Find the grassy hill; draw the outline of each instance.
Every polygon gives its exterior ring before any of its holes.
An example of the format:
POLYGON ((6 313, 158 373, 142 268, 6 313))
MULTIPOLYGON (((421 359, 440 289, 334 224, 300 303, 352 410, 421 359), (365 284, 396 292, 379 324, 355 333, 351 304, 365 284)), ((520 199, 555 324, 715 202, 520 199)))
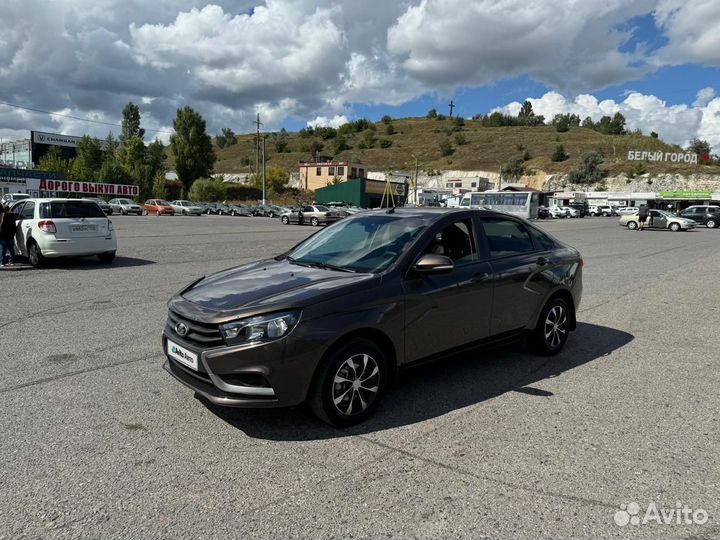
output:
MULTIPOLYGON (((465 120, 464 126, 458 126, 450 119, 405 118, 392 120, 394 134, 386 134, 387 125, 381 122, 374 124, 377 139, 389 139, 392 145, 384 149, 376 142, 374 148, 360 149, 363 133, 353 133, 347 140, 352 149, 333 154, 334 139, 322 140, 319 136, 303 137, 298 133, 288 133, 288 146, 286 152, 276 153, 272 134, 266 140, 267 165, 295 171, 299 161, 313 160, 309 145, 315 140, 324 144, 322 155, 334 155, 337 160, 352 161, 364 164, 368 170, 377 171, 414 169, 413 153, 418 158, 421 171, 436 170, 476 170, 497 171, 506 161, 528 153, 527 168, 550 173, 565 173, 577 167, 585 153, 599 150, 605 158, 604 165, 611 175, 630 172, 639 162, 627 160, 628 150, 678 152, 681 148, 647 136, 632 135, 616 136, 605 135, 590 129, 575 127, 564 133, 558 133, 554 126, 524 127, 482 127, 479 121, 465 120), (551 156, 558 144, 562 144, 570 159, 562 162, 552 162, 551 156), (455 150, 450 156, 442 156, 440 146, 443 141, 449 141, 455 150), (457 144, 457 135, 465 139, 465 144, 457 144)), ((238 143, 223 149, 216 148, 218 159, 215 172, 230 173, 250 172, 255 165, 255 135, 238 135, 238 143)), ((720 167, 662 162, 641 162, 646 172, 690 174, 694 172, 720 173, 720 167)))

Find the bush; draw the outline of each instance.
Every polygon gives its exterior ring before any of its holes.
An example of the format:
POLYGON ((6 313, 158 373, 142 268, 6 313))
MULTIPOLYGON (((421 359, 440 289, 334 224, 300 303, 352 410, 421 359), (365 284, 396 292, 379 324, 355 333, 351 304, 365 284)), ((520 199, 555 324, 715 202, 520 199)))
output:
POLYGON ((335 140, 333 146, 333 153, 338 154, 343 151, 351 148, 348 143, 346 137, 340 134, 335 140))
POLYGON ((379 144, 381 148, 388 148, 392 146, 392 142, 391 140, 386 138, 383 138, 379 140, 379 144))
POLYGON ((642 175, 648 172, 643 162, 635 162, 628 168, 627 173, 628 178, 633 178, 642 175))
POLYGON ((390 124, 390 123, 392 120, 392 118, 388 115, 384 115, 382 118, 382 122, 385 124, 390 124))
POLYGON ((552 162, 561 162, 567 160, 569 156, 565 151, 563 145, 557 145, 554 152, 551 157, 552 162))
POLYGON ((393 124, 389 123, 386 125, 385 132, 388 135, 392 135, 396 132, 395 131, 393 124))
POLYGON ((224 183, 225 198, 216 200, 229 200, 233 201, 250 200, 257 200, 262 198, 262 190, 249 186, 240 184, 224 183))
POLYGON ((583 156, 582 164, 579 169, 574 170, 570 173, 569 178, 570 182, 578 184, 586 184, 598 182, 606 176, 607 172, 601 168, 601 166, 603 159, 602 155, 596 152, 592 152, 583 156))
POLYGON ((527 161, 533 158, 532 157, 532 156, 528 150, 526 150, 523 155, 522 157, 523 161, 527 161))
POLYGON ((465 125, 465 121, 463 117, 457 116, 454 119, 455 124, 458 126, 463 126, 465 125))
POLYGON ((427 119, 437 118, 438 114, 435 108, 429 110, 426 116, 427 119))
POLYGON ((650 137, 657 139, 658 137, 658 133, 654 131, 653 131, 650 133, 650 137))
POLYGON ((467 141, 465 135, 461 133, 456 133, 454 137, 455 141, 455 143, 459 146, 461 146, 467 144, 467 141))
POLYGON ((441 153, 442 156, 448 156, 453 154, 455 150, 450 141, 446 139, 439 143, 439 146, 441 153))
POLYGON ((210 179, 198 179, 192 183, 188 196, 189 199, 195 201, 220 201, 226 199, 226 184, 220 180, 210 179))
POLYGON ((515 180, 524 175, 526 172, 523 159, 521 158, 514 158, 501 167, 501 174, 503 178, 507 178, 515 180))

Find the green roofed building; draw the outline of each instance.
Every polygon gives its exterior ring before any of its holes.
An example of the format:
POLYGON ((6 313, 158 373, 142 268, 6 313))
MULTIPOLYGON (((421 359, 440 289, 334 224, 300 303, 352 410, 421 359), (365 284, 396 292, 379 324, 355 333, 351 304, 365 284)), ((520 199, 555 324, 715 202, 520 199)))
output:
MULTIPOLYGON (((341 202, 365 208, 380 207, 386 187, 386 182, 381 180, 374 180, 363 178, 349 180, 315 190, 315 201, 324 205, 331 202, 341 202)), ((406 182, 390 182, 391 189, 395 206, 405 205, 407 190, 406 182)), ((382 206, 392 206, 392 203, 385 202, 382 206)))

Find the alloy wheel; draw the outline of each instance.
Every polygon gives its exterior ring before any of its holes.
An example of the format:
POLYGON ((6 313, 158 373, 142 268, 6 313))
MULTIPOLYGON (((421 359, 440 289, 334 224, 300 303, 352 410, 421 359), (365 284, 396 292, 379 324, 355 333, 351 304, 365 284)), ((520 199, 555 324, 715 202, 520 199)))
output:
POLYGON ((554 305, 547 314, 544 326, 544 333, 546 342, 550 348, 556 348, 561 344, 567 332, 568 319, 563 307, 558 305, 554 305))
POLYGON ((374 358, 367 354, 358 354, 349 358, 340 365, 333 380, 332 400, 338 412, 347 416, 359 413, 367 409, 376 398, 379 386, 380 374, 377 363, 374 358))

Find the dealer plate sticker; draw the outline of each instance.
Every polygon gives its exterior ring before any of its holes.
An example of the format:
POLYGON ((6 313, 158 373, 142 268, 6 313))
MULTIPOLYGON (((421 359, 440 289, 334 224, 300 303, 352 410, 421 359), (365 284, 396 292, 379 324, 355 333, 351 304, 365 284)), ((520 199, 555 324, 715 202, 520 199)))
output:
POLYGON ((171 357, 184 365, 196 371, 198 370, 198 358, 197 354, 184 348, 168 339, 167 341, 167 352, 171 357))

